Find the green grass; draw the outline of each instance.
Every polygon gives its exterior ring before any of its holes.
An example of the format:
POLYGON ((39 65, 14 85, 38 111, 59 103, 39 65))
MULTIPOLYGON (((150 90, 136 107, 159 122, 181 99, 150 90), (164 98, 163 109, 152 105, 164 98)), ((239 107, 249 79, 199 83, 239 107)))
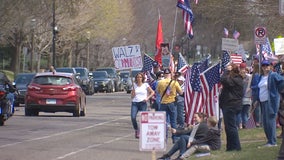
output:
MULTIPOLYGON (((198 158, 193 156, 188 159, 197 160, 274 160, 277 158, 281 143, 282 139, 277 139, 278 146, 277 147, 265 148, 258 148, 258 146, 260 146, 266 143, 266 140, 263 128, 256 128, 254 129, 245 129, 239 130, 239 134, 241 142, 242 149, 243 150, 239 151, 226 152, 226 136, 224 130, 222 133, 222 146, 221 150, 217 151, 212 151, 210 156, 200 157, 198 158)), ((277 129, 277 135, 281 134, 280 133, 280 129, 277 129)))

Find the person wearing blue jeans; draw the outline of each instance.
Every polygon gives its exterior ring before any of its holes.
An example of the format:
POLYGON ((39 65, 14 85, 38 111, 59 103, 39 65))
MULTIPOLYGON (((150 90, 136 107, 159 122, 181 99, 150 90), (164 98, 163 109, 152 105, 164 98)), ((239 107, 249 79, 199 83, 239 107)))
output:
POLYGON ((276 139, 276 119, 278 111, 280 104, 280 96, 279 91, 283 91, 284 87, 284 77, 277 73, 272 71, 272 64, 267 60, 263 60, 261 63, 261 73, 258 84, 257 86, 259 90, 258 99, 260 103, 262 113, 263 127, 267 139, 267 143, 262 147, 272 147, 277 146, 276 139))
POLYGON ((139 111, 146 111, 147 109, 147 102, 155 93, 149 85, 148 83, 143 83, 145 82, 145 78, 143 73, 138 73, 135 77, 135 81, 133 85, 133 88, 131 92, 132 103, 131 104, 131 119, 133 127, 135 131, 135 138, 139 138, 140 133, 139 132, 137 121, 137 115, 139 111))

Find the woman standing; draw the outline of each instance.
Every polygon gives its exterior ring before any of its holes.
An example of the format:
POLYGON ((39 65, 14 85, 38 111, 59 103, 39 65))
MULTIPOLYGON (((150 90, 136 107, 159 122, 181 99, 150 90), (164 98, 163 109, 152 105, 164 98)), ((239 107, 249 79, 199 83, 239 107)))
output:
POLYGON ((154 94, 155 93, 149 85, 148 83, 144 83, 145 79, 143 73, 138 73, 135 77, 135 81, 133 85, 133 88, 131 92, 132 103, 131 108, 131 119, 133 127, 135 130, 135 138, 139 138, 139 133, 137 121, 137 117, 138 111, 146 111, 147 109, 147 102, 154 94))
POLYGON ((280 103, 280 96, 279 92, 283 90, 284 86, 284 77, 279 74, 275 72, 272 72, 271 63, 267 60, 263 60, 261 64, 261 73, 260 78, 258 84, 259 93, 258 97, 260 104, 262 113, 263 125, 264 131, 267 139, 267 143, 263 146, 266 147, 270 147, 277 146, 276 141, 276 118, 280 103))
POLYGON ((222 76, 221 75, 221 80, 220 80, 223 88, 222 89, 220 97, 220 108, 222 108, 224 121, 226 137, 227 138, 226 151, 232 151, 236 150, 237 151, 241 150, 241 146, 239 138, 238 130, 236 122, 237 118, 237 114, 239 114, 242 109, 242 105, 243 89, 243 79, 240 73, 238 66, 235 64, 231 64, 227 66, 226 70, 222 76))

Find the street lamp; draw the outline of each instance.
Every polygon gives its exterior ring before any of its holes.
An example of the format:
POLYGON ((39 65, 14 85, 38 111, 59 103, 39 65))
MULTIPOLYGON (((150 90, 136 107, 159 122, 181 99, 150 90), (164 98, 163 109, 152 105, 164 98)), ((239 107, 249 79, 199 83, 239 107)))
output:
POLYGON ((87 31, 87 44, 88 42, 87 47, 87 66, 86 66, 89 70, 89 64, 90 60, 89 55, 90 57, 90 33, 91 35, 90 31, 87 31))
POLYGON ((36 21, 36 19, 32 19, 31 22, 32 31, 31 42, 31 50, 30 63, 31 71, 32 73, 34 69, 33 66, 33 62, 34 48, 34 32, 36 21))

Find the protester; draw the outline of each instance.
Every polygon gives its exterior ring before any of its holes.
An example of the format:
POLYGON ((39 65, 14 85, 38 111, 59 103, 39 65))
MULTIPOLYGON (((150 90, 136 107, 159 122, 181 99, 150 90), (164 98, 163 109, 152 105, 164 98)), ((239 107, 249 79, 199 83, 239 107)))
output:
POLYGON ((154 111, 158 111, 160 110, 161 96, 157 91, 157 86, 159 81, 163 79, 164 79, 164 75, 163 71, 159 71, 156 75, 157 79, 153 84, 152 88, 155 92, 155 94, 152 98, 153 102, 152 104, 152 108, 156 110, 154 111))
POLYGON ((182 130, 178 130, 173 128, 171 130, 172 133, 177 135, 181 135, 180 137, 170 150, 168 152, 158 159, 159 160, 169 159, 173 154, 179 150, 179 158, 187 149, 187 145, 188 143, 193 141, 194 140, 198 140, 203 138, 207 135, 208 131, 208 127, 206 121, 206 114, 199 112, 197 113, 195 113, 193 119, 194 117, 195 125, 193 126, 189 126, 189 127, 182 130))
POLYGON ((262 147, 272 147, 277 146, 276 141, 276 118, 278 110, 280 103, 280 96, 279 91, 282 91, 284 87, 284 77, 277 73, 272 71, 271 68, 271 63, 267 60, 263 60, 261 63, 261 73, 258 84, 259 92, 258 98, 259 100, 262 112, 263 125, 264 131, 267 139, 267 143, 262 147))
POLYGON ((224 121, 226 137, 227 141, 226 147, 226 151, 231 151, 235 150, 237 151, 241 150, 241 146, 239 137, 238 130, 236 123, 237 114, 242 110, 243 85, 243 79, 240 73, 238 66, 235 64, 229 64, 221 77, 220 81, 223 87, 219 98, 219 104, 221 109, 222 107, 224 121))
POLYGON ((193 140, 190 144, 190 141, 187 145, 188 150, 175 160, 183 160, 189 157, 193 154, 197 152, 205 153, 209 153, 212 150, 219 150, 221 147, 221 133, 220 129, 217 128, 218 121, 216 117, 212 116, 207 119, 207 124, 209 129, 206 136, 197 140, 193 140))
MULTIPOLYGON (((179 93, 176 97, 175 106, 176 104, 177 110, 177 128, 184 128, 185 120, 185 116, 184 118, 185 112, 185 108, 184 108, 185 106, 184 97, 179 95, 179 93)), ((176 80, 177 80, 181 87, 184 92, 185 85, 184 87, 184 84, 185 79, 184 77, 180 72, 176 72, 175 75, 176 80)))
POLYGON ((254 63, 252 73, 251 87, 252 93, 252 103, 253 111, 254 109, 253 115, 255 122, 256 127, 260 127, 261 125, 261 110, 259 104, 257 100, 258 100, 258 85, 257 87, 260 75, 259 66, 259 64, 258 63, 254 63))
POLYGON ((155 93, 149 85, 148 83, 145 83, 145 78, 143 73, 138 73, 135 77, 135 81, 133 85, 133 88, 131 92, 132 103, 131 106, 131 119, 133 127, 135 131, 135 138, 139 138, 139 131, 137 121, 137 117, 138 111, 146 111, 147 109, 147 102, 155 93))
POLYGON ((284 127, 284 94, 282 91, 281 93, 281 98, 280 105, 278 113, 279 122, 281 126, 281 132, 280 137, 281 135, 282 141, 281 146, 279 151, 278 158, 277 160, 284 160, 284 135, 283 133, 284 129, 283 131, 284 127))
POLYGON ((53 68, 55 67, 51 65, 49 69, 49 72, 56 72, 55 68, 53 68))
MULTIPOLYGON (((157 88, 157 92, 161 95, 161 102, 160 111, 165 111, 166 113, 166 117, 170 117, 169 118, 169 120, 167 119, 167 123, 170 124, 171 128, 177 128, 176 117, 177 119, 177 110, 175 104, 175 98, 177 94, 182 95, 184 94, 180 86, 176 81, 171 79, 172 78, 170 69, 165 69, 164 72, 165 79, 159 81, 157 88)), ((176 140, 176 136, 174 135, 172 135, 173 144, 176 140)))
POLYGON ((246 68, 246 63, 241 63, 240 66, 240 72, 243 78, 244 92, 242 100, 242 109, 240 113, 238 114, 237 125, 239 125, 239 128, 246 128, 246 124, 247 122, 249 117, 249 113, 251 105, 251 90, 250 86, 251 82, 251 78, 252 78, 248 71, 247 66, 246 68))

